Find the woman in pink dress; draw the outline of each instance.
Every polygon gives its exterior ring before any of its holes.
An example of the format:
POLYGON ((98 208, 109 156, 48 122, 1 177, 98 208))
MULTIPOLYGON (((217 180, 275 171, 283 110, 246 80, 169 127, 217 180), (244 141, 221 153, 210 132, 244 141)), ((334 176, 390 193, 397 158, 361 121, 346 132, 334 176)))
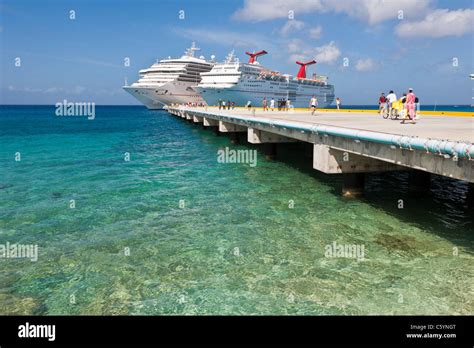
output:
MULTIPOLYGON (((412 124, 414 124, 416 123, 414 118, 415 116, 415 101, 416 97, 414 93, 412 88, 410 88, 406 97, 406 101, 405 103, 407 111, 407 113, 409 116, 412 124)), ((405 119, 401 121, 401 123, 405 123, 405 119)))

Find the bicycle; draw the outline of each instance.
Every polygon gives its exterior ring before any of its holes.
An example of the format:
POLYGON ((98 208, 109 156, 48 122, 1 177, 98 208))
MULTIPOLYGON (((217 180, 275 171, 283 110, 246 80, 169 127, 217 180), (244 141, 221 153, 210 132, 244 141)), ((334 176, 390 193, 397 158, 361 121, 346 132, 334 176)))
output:
POLYGON ((389 116, 389 112, 386 104, 385 104, 383 105, 382 105, 379 111, 379 114, 385 119, 387 119, 389 116))

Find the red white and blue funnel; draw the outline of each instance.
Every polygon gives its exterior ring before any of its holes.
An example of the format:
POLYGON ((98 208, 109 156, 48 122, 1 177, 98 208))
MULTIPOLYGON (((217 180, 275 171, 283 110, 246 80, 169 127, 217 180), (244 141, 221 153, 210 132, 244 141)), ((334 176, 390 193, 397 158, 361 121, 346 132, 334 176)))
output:
POLYGON ((248 52, 245 53, 250 56, 248 63, 251 64, 251 63, 255 63, 258 56, 267 54, 268 53, 264 50, 261 51, 252 53, 248 52))
POLYGON ((304 63, 297 61, 296 60, 296 64, 300 65, 301 66, 298 72, 297 77, 298 78, 306 78, 306 66, 309 65, 316 64, 316 61, 314 60, 310 61, 309 61, 305 63, 304 63))

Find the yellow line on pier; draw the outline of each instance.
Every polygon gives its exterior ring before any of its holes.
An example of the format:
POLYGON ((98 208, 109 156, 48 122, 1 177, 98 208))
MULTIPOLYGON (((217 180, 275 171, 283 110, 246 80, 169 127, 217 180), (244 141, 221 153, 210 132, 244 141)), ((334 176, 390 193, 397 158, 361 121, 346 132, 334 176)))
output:
MULTIPOLYGON (((474 117, 474 112, 470 112, 460 111, 459 112, 453 111, 420 111, 420 115, 443 116, 474 117)), ((376 114, 380 111, 376 110, 362 109, 339 109, 341 110, 333 109, 317 109, 318 112, 322 111, 325 112, 342 112, 347 113, 345 112, 352 113, 372 113, 376 114)), ((306 111, 310 112, 311 110, 308 108, 295 108, 292 110, 302 112, 306 111)), ((260 107, 252 107, 255 109, 261 111, 264 109, 260 107)), ((246 109, 246 107, 235 107, 235 109, 246 109)), ((218 107, 211 106, 207 108, 218 109, 218 107)), ((279 111, 276 107, 274 111, 279 111)), ((283 112, 289 112, 287 111, 280 111, 283 112)))

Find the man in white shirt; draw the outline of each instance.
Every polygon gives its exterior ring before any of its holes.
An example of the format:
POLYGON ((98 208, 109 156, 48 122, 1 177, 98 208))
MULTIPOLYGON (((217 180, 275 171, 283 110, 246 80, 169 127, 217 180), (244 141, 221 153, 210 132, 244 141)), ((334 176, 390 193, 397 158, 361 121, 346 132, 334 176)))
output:
POLYGON ((275 104, 275 100, 272 98, 270 102, 270 105, 271 111, 274 111, 275 104))
POLYGON ((390 114, 392 107, 392 103, 398 100, 395 93, 391 90, 387 96, 388 109, 388 113, 390 114))
POLYGON ((318 104, 317 99, 317 98, 313 95, 310 101, 310 106, 312 111, 312 115, 314 115, 316 109, 318 104))

